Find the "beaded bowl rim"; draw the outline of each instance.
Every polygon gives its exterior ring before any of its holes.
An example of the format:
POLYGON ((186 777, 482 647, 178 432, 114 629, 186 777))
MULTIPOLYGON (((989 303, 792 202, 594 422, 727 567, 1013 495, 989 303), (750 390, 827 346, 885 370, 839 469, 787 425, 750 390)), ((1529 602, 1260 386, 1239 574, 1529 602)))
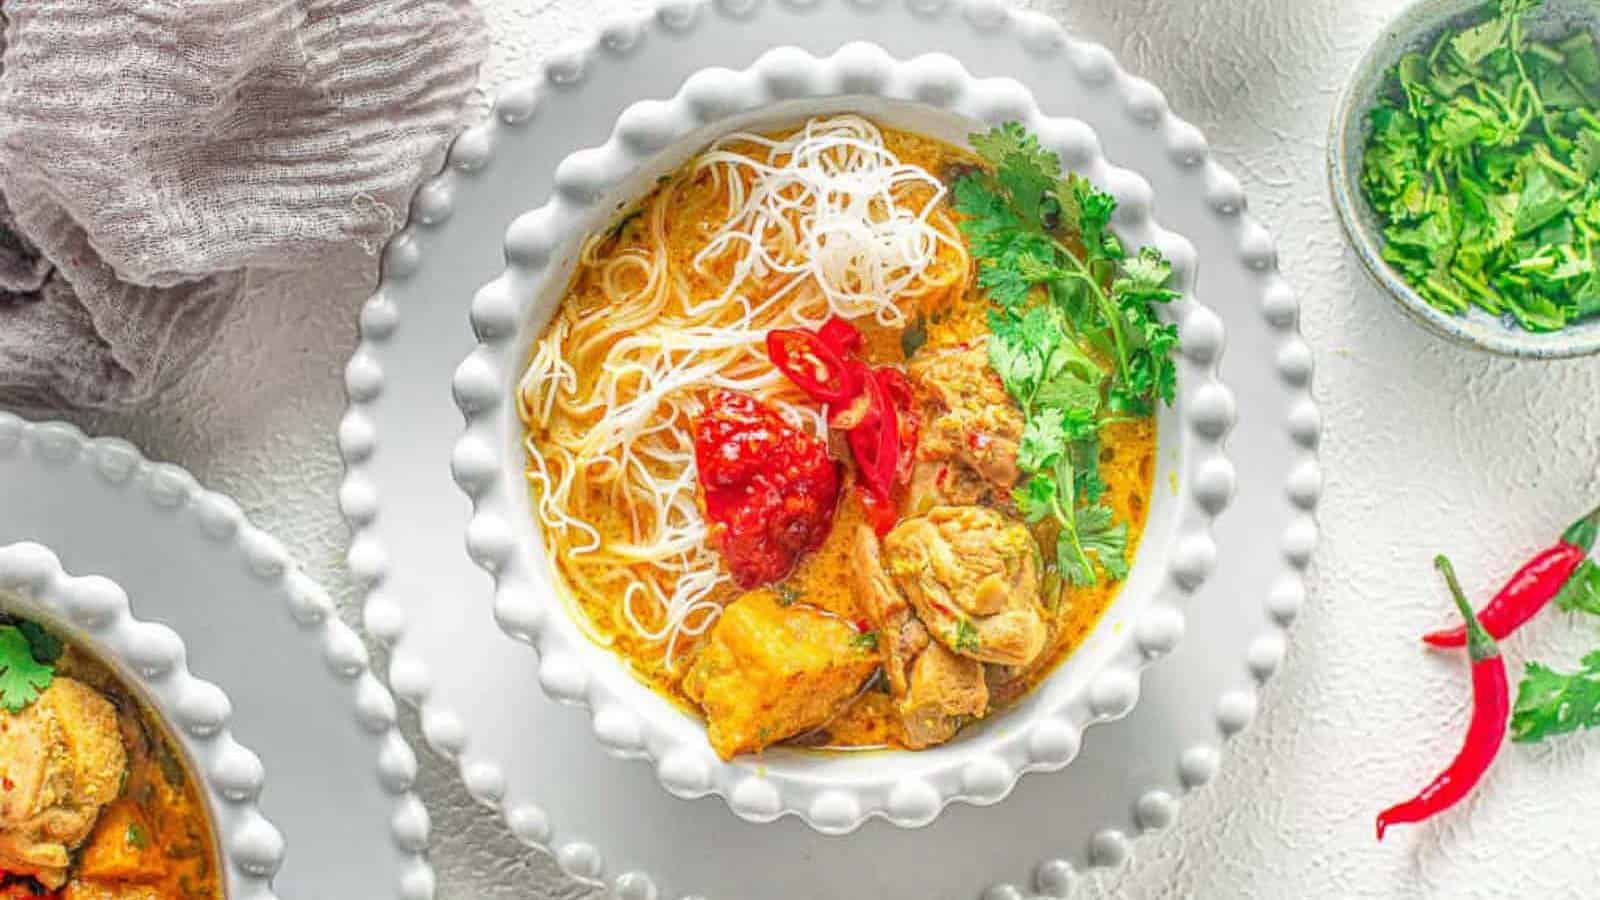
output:
POLYGON ((186 643, 173 627, 136 618, 128 594, 113 580, 100 575, 69 575, 54 552, 40 543, 25 541, 0 546, 0 608, 33 619, 101 660, 160 718, 163 729, 180 744, 190 777, 203 789, 206 811, 223 867, 225 896, 239 900, 277 900, 269 882, 284 856, 284 836, 262 813, 257 804, 266 776, 259 756, 236 740, 227 727, 232 708, 230 698, 218 685, 195 676, 188 668, 186 643))
POLYGON ((953 802, 987 805, 1002 801, 1028 772, 1059 770, 1076 756, 1085 727, 1125 716, 1138 700, 1140 671, 1174 647, 1182 634, 1182 600, 1201 585, 1217 558, 1210 523, 1231 497, 1236 475, 1222 447, 1235 416, 1233 397, 1218 372, 1224 336, 1221 318, 1193 296, 1196 251, 1185 238, 1154 223, 1150 186, 1140 175, 1109 164, 1091 127, 1076 119, 1043 114, 1029 90, 1011 78, 976 78, 953 58, 932 52, 901 61, 871 42, 851 42, 825 58, 780 46, 741 71, 712 66, 690 76, 672 98, 639 102, 623 111, 606 143, 569 154, 555 169, 555 190, 549 202, 516 218, 505 232, 506 269, 473 297, 470 316, 479 344, 458 367, 451 386, 466 425, 452 455, 452 474, 475 508, 466 533, 467 552, 495 581, 495 616, 504 631, 538 650, 540 685, 552 701, 590 709, 595 737, 609 755, 650 760, 664 789, 685 800, 715 794, 746 821, 767 822, 792 814, 823 834, 845 834, 876 817, 907 828, 926 826, 953 802), (534 305, 556 292, 547 274, 606 213, 619 185, 662 170, 661 159, 776 103, 855 109, 867 98, 951 115, 980 126, 1020 120, 1075 169, 1119 199, 1114 228, 1128 246, 1159 246, 1171 262, 1180 296, 1169 308, 1182 333, 1179 400, 1162 427, 1158 453, 1176 447, 1178 489, 1161 524, 1153 508, 1128 582, 1143 580, 1145 595, 1123 599, 1132 588, 1127 582, 1091 631, 1106 629, 1115 608, 1128 620, 1106 641, 1095 669, 1076 672, 1077 690, 1050 692, 1050 685, 1074 667, 1069 659, 1034 691, 1041 699, 1002 711, 982 737, 914 755, 900 753, 825 772, 810 757, 720 760, 711 753, 701 725, 693 726, 663 699, 630 689, 614 656, 609 671, 570 619, 551 576, 528 562, 539 554, 522 475, 521 428, 510 399, 533 335, 528 323, 534 305))
MULTIPOLYGON (((360 636, 340 619, 333 600, 323 587, 304 573, 277 539, 254 527, 235 500, 205 488, 190 472, 176 465, 149 460, 133 443, 114 437, 88 437, 74 425, 59 421, 33 421, 0 409, 0 462, 26 448, 45 468, 85 467, 111 490, 137 490, 155 513, 167 515, 186 510, 187 525, 238 558, 238 564, 279 598, 308 641, 321 648, 322 659, 352 708, 350 713, 363 732, 379 738, 374 767, 380 789, 394 801, 386 826, 398 854, 398 877, 389 894, 401 900, 433 900, 437 877, 425 854, 430 826, 427 811, 413 790, 417 774, 417 757, 400 733, 395 698, 373 673, 369 653, 360 636)), ((73 629, 73 635, 117 662, 125 675, 136 676, 175 736, 185 744, 196 777, 204 780, 217 835, 219 855, 229 862, 229 900, 276 900, 271 884, 285 857, 285 837, 261 814, 257 805, 265 776, 260 758, 232 738, 225 727, 233 708, 224 690, 189 673, 184 640, 169 626, 135 619, 128 594, 110 578, 68 575, 53 551, 32 540, 0 546, 0 599, 10 594, 46 609, 73 629), (147 675, 155 652, 142 646, 119 647, 97 637, 110 629, 140 645, 153 641, 164 644, 162 655, 176 659, 164 677, 147 675), (221 775, 208 762, 223 750, 233 761, 221 775), (73 614, 74 609, 84 609, 94 624, 86 636, 73 614), (173 686, 151 683, 173 678, 184 690, 169 700, 173 686), (222 813, 240 820, 225 826, 222 813), (194 735, 188 724, 210 734, 194 735)))

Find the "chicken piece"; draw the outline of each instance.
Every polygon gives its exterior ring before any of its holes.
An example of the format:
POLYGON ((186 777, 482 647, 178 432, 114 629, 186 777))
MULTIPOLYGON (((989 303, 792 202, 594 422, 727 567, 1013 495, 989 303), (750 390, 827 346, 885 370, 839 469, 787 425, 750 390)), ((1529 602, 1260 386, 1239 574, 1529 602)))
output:
POLYGON ((711 745, 725 760, 743 752, 756 752, 777 741, 823 725, 850 703, 879 664, 879 656, 846 621, 807 606, 782 606, 771 589, 757 589, 728 604, 705 641, 683 682, 684 691, 705 711, 711 745))
POLYGON ((113 801, 121 790, 128 763, 114 706, 103 696, 78 680, 58 676, 33 704, 16 714, 0 714, 0 870, 34 877, 51 890, 65 883, 71 852, 89 836, 103 807, 113 801))
POLYGON ((869 526, 857 524, 852 542, 851 571, 855 581, 857 599, 879 636, 878 645, 885 674, 893 697, 902 698, 907 694, 909 669, 913 660, 929 643, 928 631, 915 616, 905 598, 885 573, 880 557, 878 538, 869 526))
POLYGON ((1024 423, 1021 412, 989 365, 987 348, 980 343, 973 346, 919 352, 908 364, 908 376, 920 408, 923 423, 917 450, 917 468, 912 477, 908 508, 918 513, 933 505, 970 505, 986 500, 1006 501, 1020 474, 1016 462, 1024 423))
POLYGON ((981 663, 955 654, 929 638, 926 627, 913 613, 903 594, 884 571, 877 536, 866 525, 858 525, 853 543, 852 566, 858 598, 879 635, 878 648, 908 748, 919 749, 948 741, 968 718, 982 716, 988 707, 988 695, 981 663))
POLYGON ((950 652, 942 643, 933 640, 917 657, 911 668, 907 693, 898 703, 907 747, 916 751, 950 740, 968 718, 981 717, 989 707, 989 697, 981 662, 950 652))
POLYGON ((899 522, 884 539, 883 552, 888 572, 934 637, 954 652, 984 662, 1016 666, 1026 666, 1038 656, 1047 638, 1046 614, 1039 602, 1038 548, 1026 527, 994 510, 975 506, 943 506, 899 522))
MULTIPOLYGON (((991 664, 984 664, 984 678, 992 705, 998 708, 1007 706, 1025 694, 1029 686, 1029 676, 1035 667, 1007 666, 991 664)), ((1045 655, 1041 654, 1034 664, 1042 663, 1045 655)))

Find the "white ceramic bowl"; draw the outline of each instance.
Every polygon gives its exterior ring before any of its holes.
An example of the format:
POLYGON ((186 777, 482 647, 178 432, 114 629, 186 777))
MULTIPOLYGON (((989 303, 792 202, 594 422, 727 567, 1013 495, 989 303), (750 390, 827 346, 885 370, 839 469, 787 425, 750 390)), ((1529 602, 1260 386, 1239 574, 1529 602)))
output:
POLYGON ((38 622, 68 641, 86 649, 120 675, 124 684, 160 716, 184 753, 214 828, 225 895, 232 900, 276 900, 269 882, 284 858, 284 838, 256 806, 266 777, 259 756, 236 741, 227 728, 232 709, 228 696, 217 685, 192 676, 187 667, 184 641, 170 626, 135 619, 127 594, 115 582, 100 576, 71 576, 64 571, 56 555, 36 542, 0 546, 0 609, 38 622))
MULTIPOLYGON (((794 814, 822 833, 846 833, 875 816, 909 828, 928 824, 953 800, 984 805, 1004 799, 1024 772, 1058 769, 1074 759, 1085 726, 1125 716, 1138 698, 1140 669, 1171 650, 1183 633, 1182 601, 1209 573, 1217 556, 1210 523, 1232 495, 1235 475, 1221 448, 1235 416, 1234 395, 1217 379, 1224 334, 1220 318, 1191 295, 1197 256, 1189 241, 1154 224, 1150 185, 1104 159, 1095 132, 1078 120, 1043 115, 1024 86, 1010 79, 976 79, 952 58, 934 54, 900 61, 873 44, 854 43, 822 59, 793 48, 775 48, 745 70, 709 69, 696 73, 670 100, 639 102, 622 113, 607 143, 572 154, 556 168, 554 197, 514 220, 505 237, 506 271, 478 292, 470 310, 478 345, 456 371, 452 388, 467 425, 453 452, 452 473, 475 507, 465 536, 468 552, 496 581, 495 614, 504 631, 538 649, 540 685, 552 699, 591 710, 595 734, 606 753, 651 759, 665 789, 680 797, 722 796, 736 815, 755 822, 794 814), (811 114, 858 111, 889 124, 963 144, 969 132, 1008 120, 1020 120, 1064 161, 1118 198, 1114 227, 1127 246, 1157 245, 1173 264, 1174 284, 1184 295, 1170 306, 1182 340, 1177 405, 1160 413, 1158 463, 1146 533, 1125 586, 1086 641, 1041 686, 1013 707, 966 729, 948 744, 925 751, 825 755, 777 749, 724 763, 712 753, 702 724, 630 677, 615 656, 586 639, 575 624, 542 546, 523 473, 522 431, 513 399, 521 367, 561 298, 583 236, 605 225, 619 203, 644 194, 657 175, 673 169, 720 134, 743 128, 796 122, 811 114)), ((1150 85, 1128 78, 1130 111, 1150 85)))

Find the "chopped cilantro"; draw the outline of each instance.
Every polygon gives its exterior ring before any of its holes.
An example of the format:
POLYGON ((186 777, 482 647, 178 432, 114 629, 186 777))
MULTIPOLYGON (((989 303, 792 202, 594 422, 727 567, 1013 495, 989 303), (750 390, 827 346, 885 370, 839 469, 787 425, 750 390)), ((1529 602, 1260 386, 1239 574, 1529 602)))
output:
POLYGON ((799 589, 786 582, 775 585, 774 589, 779 605, 787 607, 793 604, 801 597, 802 593, 799 589))
POLYGON ((1126 575, 1126 529, 1101 502, 1104 489, 1098 470, 1098 431, 1107 419, 1150 416, 1158 403, 1172 403, 1176 392, 1176 326, 1162 322, 1155 311, 1179 295, 1168 286, 1172 267, 1155 248, 1146 247, 1129 257, 1109 226, 1116 201, 1074 173, 1063 173, 1058 157, 1016 122, 970 137, 974 147, 994 170, 967 170, 954 185, 955 208, 965 217, 961 226, 979 266, 978 282, 992 303, 988 348, 991 367, 1025 414, 1018 464, 1026 478, 1013 492, 1018 511, 1031 523, 1053 521, 1058 531, 1056 564, 1071 584, 1095 584, 1101 570, 1115 580, 1126 575))
POLYGON ((54 670, 52 666, 37 660, 24 632, 18 626, 0 626, 0 706, 13 713, 20 712, 35 701, 53 682, 54 670))
POLYGON ((125 845, 136 850, 143 850, 148 844, 148 839, 145 830, 136 822, 130 822, 125 829, 125 845))
POLYGON ((850 637, 850 643, 852 646, 862 650, 873 651, 877 650, 878 646, 878 632, 874 630, 869 631, 857 632, 850 637))
POLYGON ((1383 256, 1430 305, 1457 315, 1475 306, 1529 331, 1552 331, 1600 312, 1600 276, 1594 256, 1600 233, 1600 52, 1590 31, 1582 28, 1552 43, 1527 36, 1521 19, 1541 0, 1498 0, 1486 4, 1473 24, 1441 36, 1429 51, 1406 54, 1389 74, 1386 87, 1369 112, 1371 131, 1364 150, 1360 184, 1383 224, 1383 256))

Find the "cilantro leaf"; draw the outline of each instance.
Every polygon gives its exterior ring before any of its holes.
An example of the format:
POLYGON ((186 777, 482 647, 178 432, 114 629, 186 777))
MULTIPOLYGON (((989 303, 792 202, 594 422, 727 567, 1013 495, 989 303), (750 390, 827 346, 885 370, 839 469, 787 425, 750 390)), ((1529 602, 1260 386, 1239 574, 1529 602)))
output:
POLYGON ((28 638, 18 626, 0 626, 0 705, 12 713, 18 713, 37 700, 40 694, 53 683, 54 667, 36 660, 28 638))
POLYGON ((1052 475, 1045 473, 1037 473, 1013 488, 1012 498, 1024 520, 1032 525, 1055 516, 1055 504, 1057 496, 1057 486, 1052 475))
POLYGON ((1526 174, 1522 190, 1518 197, 1514 222, 1515 234, 1522 235, 1544 226, 1566 209, 1567 196, 1542 167, 1534 167, 1526 174))
POLYGON ((1085 550, 1093 553, 1096 559, 1114 581, 1126 578, 1128 568, 1126 560, 1127 538, 1127 524, 1123 522, 1114 522, 1110 510, 1102 506, 1085 507, 1078 520, 1079 541, 1085 550))
POLYGON ((1558 672, 1538 662, 1527 663, 1519 686, 1511 720, 1511 738, 1518 742, 1536 742, 1550 737, 1600 725, 1600 651, 1595 651, 1583 657, 1580 671, 1569 673, 1558 672))
POLYGON ((1052 468, 1066 451, 1066 434, 1063 409, 1054 408, 1043 410, 1026 420, 1019 445, 1018 465, 1025 470, 1032 471, 1052 468))
POLYGON ((1463 30, 1450 39, 1450 47, 1464 65, 1469 67, 1479 65, 1488 54, 1501 47, 1507 37, 1507 32, 1510 21, 1507 17, 1497 16, 1473 27, 1463 30))

